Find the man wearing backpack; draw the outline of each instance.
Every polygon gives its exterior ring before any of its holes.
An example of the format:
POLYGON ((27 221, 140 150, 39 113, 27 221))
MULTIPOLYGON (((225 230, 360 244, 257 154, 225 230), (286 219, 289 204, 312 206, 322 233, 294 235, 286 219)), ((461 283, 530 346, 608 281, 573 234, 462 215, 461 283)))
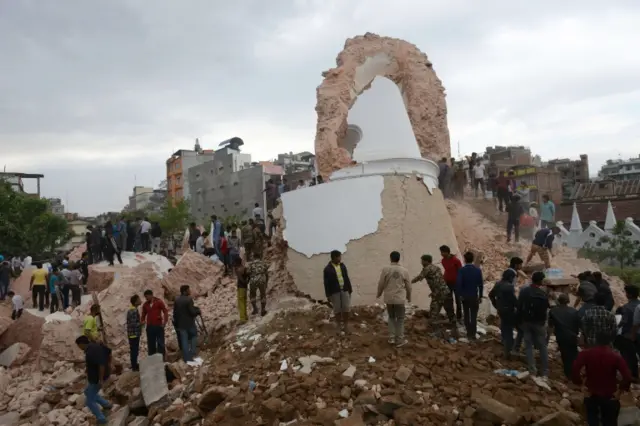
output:
POLYGON ((536 374, 536 368, 534 356, 534 347, 539 350, 543 377, 548 377, 548 359, 546 330, 545 326, 549 308, 548 295, 541 287, 545 278, 544 272, 535 272, 532 276, 532 282, 530 286, 523 288, 520 292, 518 299, 518 315, 524 337, 528 369, 530 373, 536 374))

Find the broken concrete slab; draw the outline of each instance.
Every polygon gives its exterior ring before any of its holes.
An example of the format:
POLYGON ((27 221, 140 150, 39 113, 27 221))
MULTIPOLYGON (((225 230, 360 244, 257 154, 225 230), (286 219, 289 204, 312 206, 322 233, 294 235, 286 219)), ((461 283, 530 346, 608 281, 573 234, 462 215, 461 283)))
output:
POLYGON ((5 350, 0 354, 0 365, 5 367, 9 367, 15 364, 19 364, 27 356, 31 349, 26 343, 19 342, 12 345, 5 350))
POLYGON ((635 426, 640 424, 640 408, 633 406, 627 407, 621 407, 618 418, 618 426, 635 426))
POLYGON ((149 424, 149 419, 146 417, 141 416, 137 416, 130 422, 128 426, 148 426, 149 424))
POLYGON ((8 412, 8 413, 0 415, 0 425, 3 426, 11 426, 18 425, 18 423, 20 419, 20 414, 16 412, 8 412))
POLYGON ((125 406, 113 414, 109 416, 109 420, 108 425, 111 426, 124 426, 127 424, 127 420, 130 411, 128 406, 125 406))
POLYGON ((74 370, 70 369, 60 374, 52 381, 52 385, 57 388, 63 388, 79 380, 83 375, 83 374, 74 370))
POLYGON ((356 367, 352 365, 350 365, 343 373, 342 375, 346 377, 353 378, 355 374, 356 371, 356 367))
POLYGON ((399 382, 404 383, 407 381, 411 374, 411 369, 408 368, 404 366, 401 366, 396 372, 394 378, 399 381, 399 382))
POLYGON ((141 390, 143 395, 144 403, 148 406, 160 400, 168 394, 168 386, 165 373, 165 367, 162 354, 155 354, 143 359, 140 363, 140 376, 141 390))

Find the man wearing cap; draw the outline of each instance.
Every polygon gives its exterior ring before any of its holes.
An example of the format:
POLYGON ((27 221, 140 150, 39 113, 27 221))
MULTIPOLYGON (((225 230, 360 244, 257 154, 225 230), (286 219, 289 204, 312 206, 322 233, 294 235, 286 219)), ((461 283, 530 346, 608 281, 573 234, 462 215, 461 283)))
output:
POLYGON ((569 295, 562 293, 557 298, 558 305, 550 309, 548 322, 549 336, 553 330, 556 336, 556 340, 561 355, 565 376, 571 379, 572 370, 572 366, 578 354, 578 339, 580 323, 580 319, 577 310, 569 305, 569 295))

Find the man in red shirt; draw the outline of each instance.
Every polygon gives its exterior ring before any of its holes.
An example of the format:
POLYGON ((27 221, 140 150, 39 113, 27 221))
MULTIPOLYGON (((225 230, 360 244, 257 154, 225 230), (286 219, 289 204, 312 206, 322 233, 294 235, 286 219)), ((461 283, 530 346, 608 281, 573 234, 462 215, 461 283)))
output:
POLYGON ((587 416, 587 425, 592 426, 616 426, 620 408, 620 401, 615 397, 618 390, 617 375, 619 371, 623 379, 619 386, 620 391, 629 391, 631 376, 629 369, 625 361, 618 353, 614 352, 610 346, 612 339, 608 334, 602 333, 596 337, 596 345, 581 351, 573 365, 572 376, 573 382, 578 385, 582 385, 581 371, 584 367, 586 374, 586 386, 590 395, 584 398, 584 404, 587 416))
POLYGON ((444 280, 455 298, 456 312, 456 318, 458 322, 462 321, 462 301, 455 289, 459 269, 462 269, 462 264, 459 258, 452 254, 450 248, 444 245, 439 248, 442 256, 442 263, 444 270, 444 280))
POLYGON ((164 328, 168 320, 168 310, 164 302, 160 299, 153 296, 152 290, 145 290, 144 295, 146 300, 142 308, 141 324, 146 325, 146 332, 148 348, 148 355, 152 355, 158 353, 165 355, 165 347, 164 328))

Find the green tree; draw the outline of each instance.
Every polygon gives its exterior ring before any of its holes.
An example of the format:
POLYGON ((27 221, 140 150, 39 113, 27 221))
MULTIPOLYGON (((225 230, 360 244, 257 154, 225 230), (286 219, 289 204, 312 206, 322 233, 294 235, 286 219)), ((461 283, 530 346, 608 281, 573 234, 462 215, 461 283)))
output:
POLYGON ((7 181, 0 181, 0 253, 7 255, 29 255, 36 259, 44 259, 52 254, 55 248, 66 243, 73 235, 69 225, 66 220, 51 213, 48 201, 15 191, 7 181))
POLYGON ((150 220, 159 222, 164 235, 174 239, 181 238, 188 225, 191 220, 188 201, 183 199, 184 200, 174 201, 168 197, 159 213, 150 215, 150 220))
POLYGON ((631 238, 631 236, 627 229, 624 221, 618 221, 611 233, 612 235, 601 238, 600 242, 608 244, 603 250, 606 255, 606 257, 615 260, 621 270, 626 267, 633 266, 640 257, 640 247, 631 238))

